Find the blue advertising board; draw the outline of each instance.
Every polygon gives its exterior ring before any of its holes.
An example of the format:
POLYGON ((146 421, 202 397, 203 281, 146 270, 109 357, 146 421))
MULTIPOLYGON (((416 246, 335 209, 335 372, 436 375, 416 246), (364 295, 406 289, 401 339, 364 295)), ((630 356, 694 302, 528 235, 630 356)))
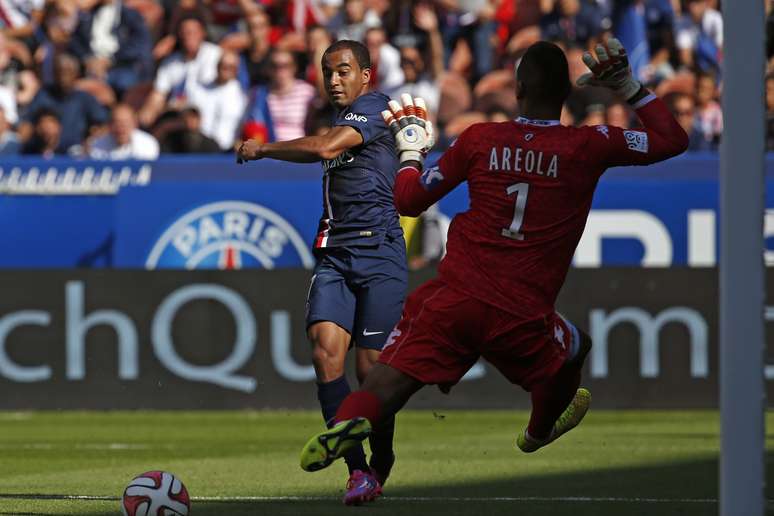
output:
MULTIPOLYGON (((266 160, 239 166, 228 156, 164 157, 153 163, 76 161, 63 159, 45 161, 24 159, 5 160, 0 167, 0 238, 6 244, 0 256, 0 267, 62 268, 73 267, 161 268, 270 268, 312 266, 311 248, 322 207, 319 164, 298 165, 266 160)), ((716 154, 692 154, 649 167, 610 169, 600 182, 588 223, 574 260, 576 267, 595 267, 608 265, 677 266, 711 266, 717 263, 718 215, 718 158, 716 154)), ((774 157, 768 158, 766 179, 767 211, 765 227, 767 263, 774 264, 774 157)), ((439 203, 441 217, 449 218, 468 207, 466 186, 462 185, 439 203)))

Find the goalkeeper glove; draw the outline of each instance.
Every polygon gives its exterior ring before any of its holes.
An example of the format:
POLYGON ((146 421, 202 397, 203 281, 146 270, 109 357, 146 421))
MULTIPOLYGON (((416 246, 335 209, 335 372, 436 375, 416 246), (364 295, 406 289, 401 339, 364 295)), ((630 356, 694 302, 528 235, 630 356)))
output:
POLYGON ((625 100, 629 100, 637 94, 642 86, 638 81, 633 78, 626 50, 616 38, 609 38, 605 47, 600 44, 596 46, 595 51, 597 56, 596 60, 589 51, 584 53, 582 59, 592 73, 583 74, 576 82, 578 86, 598 86, 610 88, 625 100))
POLYGON ((410 94, 404 93, 400 95, 403 106, 394 100, 390 100, 388 104, 389 110, 382 111, 382 117, 394 136, 401 163, 411 160, 418 161, 421 165, 426 155, 435 143, 435 137, 432 124, 427 118, 427 112, 424 100, 418 97, 412 99, 410 94))

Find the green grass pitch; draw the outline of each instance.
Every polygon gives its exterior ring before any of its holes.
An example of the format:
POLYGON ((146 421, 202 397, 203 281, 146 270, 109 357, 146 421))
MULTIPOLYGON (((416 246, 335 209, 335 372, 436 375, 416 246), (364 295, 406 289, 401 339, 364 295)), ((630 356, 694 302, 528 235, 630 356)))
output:
MULTIPOLYGON (((308 436, 322 428, 318 412, 62 412, 0 413, 0 515, 85 515, 120 514, 118 499, 126 483, 136 475, 150 469, 170 470, 183 480, 193 498, 192 515, 326 516, 343 514, 449 516, 455 515, 584 516, 717 515, 719 427, 718 412, 592 411, 581 426, 546 448, 528 456, 514 449, 515 432, 526 424, 526 412, 452 411, 440 415, 427 411, 409 411, 399 416, 396 443, 398 462, 386 490, 386 496, 367 508, 346 508, 339 504, 345 479, 345 466, 340 462, 321 472, 307 474, 298 467, 298 452, 308 436), (103 499, 67 499, 76 495, 103 499)), ((767 499, 774 499, 774 429, 767 433, 767 499)), ((767 414, 767 428, 773 429, 774 414, 767 414)))

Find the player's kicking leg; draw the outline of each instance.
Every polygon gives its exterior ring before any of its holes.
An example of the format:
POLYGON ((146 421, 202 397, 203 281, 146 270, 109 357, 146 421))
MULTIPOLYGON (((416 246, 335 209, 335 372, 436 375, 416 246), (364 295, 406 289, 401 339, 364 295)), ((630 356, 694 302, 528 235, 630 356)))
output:
POLYGON ((517 436, 516 444, 519 449, 526 453, 533 452, 557 439, 580 424, 589 408, 591 397, 589 390, 579 387, 582 368, 586 357, 591 348, 591 339, 584 333, 578 330, 566 320, 562 320, 572 336, 571 350, 568 359, 554 376, 532 388, 531 395, 533 408, 528 428, 517 436))
MULTIPOLYGON (((371 434, 373 428, 394 415, 423 384, 417 380, 389 366, 380 363, 373 366, 360 390, 352 393, 346 398, 337 411, 335 426, 312 437, 303 448, 300 459, 302 469, 309 471, 317 471, 330 465, 371 434)), ((361 478, 363 495, 345 498, 346 504, 358 504, 373 500, 381 494, 381 489, 372 489, 368 477, 361 478)))
MULTIPOLYGON (((313 323, 308 330, 309 337, 313 344, 313 359, 318 380, 317 385, 318 395, 324 419, 329 427, 332 426, 336 412, 342 402, 351 391, 344 372, 344 364, 350 338, 348 332, 338 325, 327 321, 313 323)), ((354 479, 358 479, 364 473, 371 474, 363 449, 358 442, 357 445, 347 446, 345 452, 345 458, 349 472, 348 490, 354 479)))

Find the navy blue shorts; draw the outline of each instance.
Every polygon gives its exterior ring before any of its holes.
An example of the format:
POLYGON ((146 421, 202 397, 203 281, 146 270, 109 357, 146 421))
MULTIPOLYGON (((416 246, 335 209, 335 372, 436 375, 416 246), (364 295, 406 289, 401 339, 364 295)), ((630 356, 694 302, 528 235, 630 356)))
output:
POLYGON ((356 346, 381 350, 388 336, 400 318, 407 291, 407 271, 405 243, 403 237, 386 237, 379 247, 345 247, 325 249, 317 252, 317 261, 312 278, 306 304, 306 327, 320 321, 330 321, 347 330, 356 346))

